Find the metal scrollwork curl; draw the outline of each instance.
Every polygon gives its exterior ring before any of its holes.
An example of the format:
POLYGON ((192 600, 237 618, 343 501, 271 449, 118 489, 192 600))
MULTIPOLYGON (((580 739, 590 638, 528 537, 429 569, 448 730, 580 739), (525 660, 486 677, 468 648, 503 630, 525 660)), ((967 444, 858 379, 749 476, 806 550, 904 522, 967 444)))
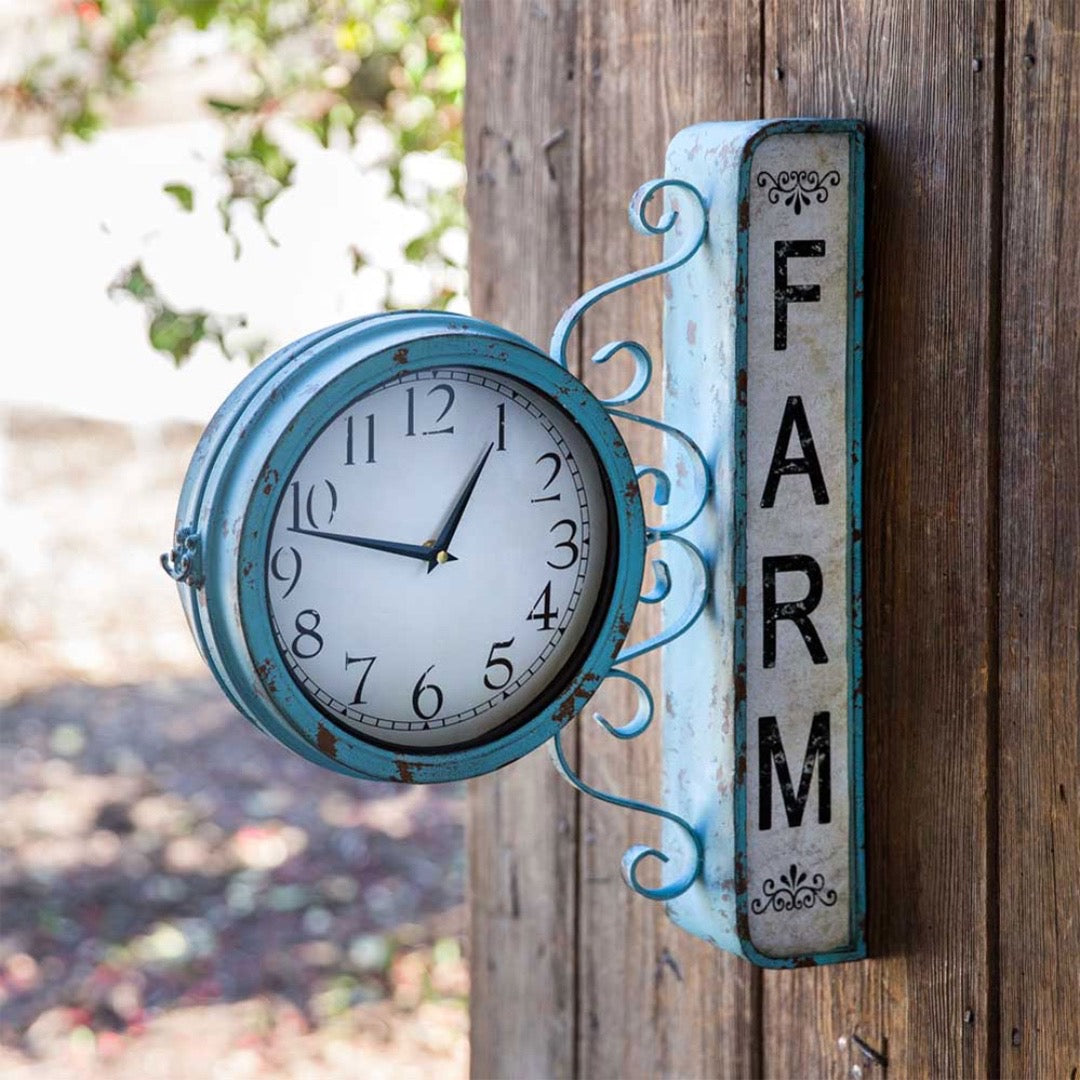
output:
MULTIPOLYGON (((669 189, 687 193, 690 197, 690 205, 699 216, 696 228, 692 225, 687 231, 686 240, 678 250, 652 266, 628 273, 588 291, 566 310, 556 326, 549 348, 550 355, 563 367, 568 367, 567 348, 569 337, 586 312, 604 297, 637 283, 671 271, 689 260, 700 248, 706 237, 708 225, 707 207, 700 191, 687 182, 670 178, 660 178, 645 183, 636 191, 630 203, 629 214, 631 226, 642 235, 662 235, 671 231, 684 211, 678 207, 665 211, 655 223, 649 222, 646 212, 653 197, 662 190, 669 189)), ((651 379, 652 362, 648 351, 639 341, 621 340, 607 344, 592 356, 593 363, 605 363, 619 352, 626 351, 635 359, 635 368, 632 380, 624 391, 608 399, 601 399, 605 405, 622 405, 638 399, 651 379)))
MULTIPOLYGON (((638 644, 622 649, 607 677, 628 681, 637 691, 636 715, 619 726, 596 712, 593 719, 608 733, 622 741, 640 736, 650 725, 655 711, 652 694, 641 678, 618 667, 674 640, 693 626, 708 602, 711 576, 704 554, 680 533, 696 520, 708 503, 712 488, 710 467, 701 449, 688 435, 668 424, 619 409, 643 396, 651 380, 654 366, 648 350, 636 340, 619 339, 602 346, 592 357, 592 363, 604 364, 620 353, 627 353, 634 361, 633 377, 622 392, 601 401, 611 416, 652 428, 677 441, 692 463, 691 483, 692 503, 675 518, 646 526, 646 545, 672 541, 682 552, 690 567, 688 598, 678 618, 666 620, 666 629, 638 644)), ((655 223, 648 220, 647 209, 654 196, 664 188, 689 195, 690 212, 698 216, 684 219, 683 242, 661 262, 642 270, 631 272, 585 293, 561 318, 551 339, 550 354, 562 367, 568 366, 567 339, 588 309, 609 294, 683 265, 700 249, 708 230, 708 215, 705 200, 697 189, 682 180, 662 179, 643 184, 634 195, 629 208, 631 226, 641 234, 657 236, 671 232, 687 208, 674 198, 655 223)), ((685 892, 701 877, 705 850, 699 832, 685 819, 665 809, 594 789, 569 766, 558 731, 549 746, 558 771, 579 791, 610 804, 659 817, 676 825, 693 852, 675 877, 657 888, 643 884, 638 871, 647 860, 670 864, 672 856, 657 847, 632 845, 622 857, 622 873, 629 887, 650 900, 672 900, 685 892)), ((666 602, 673 590, 674 575, 666 557, 653 559, 654 583, 638 597, 643 605, 666 602)), ((666 508, 673 490, 671 477, 662 467, 647 465, 636 468, 637 482, 653 479, 652 503, 666 508)))
MULTIPOLYGON (((617 664, 626 663, 673 641, 689 630, 700 616, 708 602, 710 591, 710 570, 705 556, 693 543, 681 536, 647 532, 646 539, 649 544, 664 541, 675 542, 688 557, 692 576, 689 588, 689 598, 683 610, 677 618, 668 621, 666 628, 636 645, 623 648, 616 659, 617 664)), ((663 574, 667 587, 670 592, 670 571, 665 561, 657 560, 663 567, 663 574)))
POLYGON ((593 713, 593 719, 610 734, 619 739, 628 739, 636 737, 645 731, 651 722, 654 714, 654 704, 651 692, 642 679, 631 673, 619 669, 615 669, 608 673, 608 678, 618 678, 631 683, 637 691, 638 707, 633 719, 620 726, 613 725, 600 713, 593 713))
POLYGON ((682 873, 676 879, 658 887, 646 886, 638 877, 638 866, 647 858, 654 858, 666 865, 672 858, 661 850, 643 845, 634 845, 626 851, 622 859, 622 875, 631 889, 648 899, 664 901, 674 899, 688 890, 701 874, 704 860, 704 845, 696 830, 681 817, 665 809, 636 800, 613 795, 595 788, 582 779, 568 763, 562 744, 562 732, 558 732, 550 743, 554 764, 566 780, 583 793, 609 804, 663 818, 675 824, 688 841, 693 853, 682 873))
MULTIPOLYGON (((703 452, 693 439, 679 429, 663 422, 614 408, 608 408, 609 414, 655 429, 676 440, 684 449, 694 464, 696 497, 692 508, 674 522, 665 522, 650 527, 650 531, 660 537, 672 536, 683 531, 691 525, 704 510, 712 493, 712 472, 703 452)), ((641 466, 636 470, 639 481, 647 476, 653 477, 657 483, 652 501, 659 506, 667 506, 670 499, 671 485, 670 478, 664 470, 655 466, 641 466)))

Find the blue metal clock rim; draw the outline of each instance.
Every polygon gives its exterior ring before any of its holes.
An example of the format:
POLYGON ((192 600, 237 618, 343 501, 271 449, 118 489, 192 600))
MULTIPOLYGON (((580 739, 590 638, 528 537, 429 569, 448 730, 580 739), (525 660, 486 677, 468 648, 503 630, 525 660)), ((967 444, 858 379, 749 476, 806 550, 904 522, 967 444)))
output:
POLYGON ((216 651, 207 656, 216 675, 257 725, 309 759, 339 771, 374 779, 413 782, 437 782, 467 778, 500 768, 548 740, 576 715, 608 673, 628 631, 639 594, 645 551, 644 518, 630 454, 602 404, 572 375, 527 341, 482 321, 430 312, 349 326, 316 342, 259 384, 217 453, 216 475, 207 479, 206 518, 199 531, 221 541, 207 545, 207 609, 216 651), (425 753, 380 747, 331 724, 295 685, 281 657, 270 624, 263 564, 265 541, 283 486, 308 442, 352 400, 401 373, 453 365, 468 366, 518 378, 552 399, 584 431, 615 494, 616 512, 611 526, 619 548, 610 604, 582 665, 551 704, 520 726, 493 740, 452 753, 425 753))
MULTIPOLYGON (((420 311, 370 314, 317 330, 287 345, 264 360, 238 384, 214 414, 197 445, 185 477, 178 503, 176 530, 195 524, 205 539, 210 509, 218 505, 223 464, 229 462, 239 443, 246 439, 264 395, 279 393, 282 382, 299 371, 312 350, 327 340, 363 326, 366 335, 409 318, 413 324, 431 313, 420 311)), ((267 727, 257 711, 245 705, 245 689, 251 682, 241 663, 234 664, 230 650, 222 651, 214 632, 206 592, 178 582, 178 591, 185 614, 197 646, 226 696, 238 711, 266 734, 271 734, 299 755, 321 764, 327 764, 319 755, 289 733, 267 727)), ((438 328, 442 327, 446 316, 439 314, 438 328)), ((432 328, 425 325, 419 329, 430 332, 432 328)))
MULTIPOLYGON (((212 468, 245 407, 269 379, 308 348, 334 333, 380 316, 366 316, 313 332, 289 344, 265 359, 235 387, 215 412, 198 441, 184 479, 178 503, 176 531, 197 519, 212 468)), ((209 663, 209 649, 202 624, 197 614, 194 591, 181 584, 178 590, 186 617, 201 654, 209 663)), ((227 696, 237 705, 230 690, 225 687, 227 696)))
MULTIPOLYGON (((849 788, 852 810, 850 853, 852 901, 849 944, 833 950, 802 956, 778 957, 764 954, 755 947, 749 933, 748 892, 739 889, 736 898, 736 925, 742 954, 760 967, 779 968, 830 964, 862 959, 867 955, 864 799, 864 728, 863 649, 864 622, 862 552, 862 383, 864 260, 865 124, 857 119, 776 120, 762 124, 746 142, 740 168, 738 199, 749 199, 752 157, 763 140, 774 134, 814 131, 848 135, 851 149, 849 218, 854 226, 850 232, 850 274, 847 358, 847 410, 849 514, 854 537, 849 568, 849 587, 852 606, 852 630, 848 651, 850 680, 848 738, 849 788)), ((735 422, 735 534, 740 538, 734 552, 736 590, 745 595, 747 576, 745 536, 747 515, 746 400, 737 402, 735 422)), ((745 386, 747 357, 748 279, 748 227, 740 225, 737 235, 736 293, 736 384, 745 386)), ((736 770, 735 813, 736 863, 747 864, 747 784, 745 770, 736 770)), ((736 701, 736 761, 748 761, 746 697, 736 701)), ((736 618, 734 641, 736 670, 746 670, 746 618, 736 618)))

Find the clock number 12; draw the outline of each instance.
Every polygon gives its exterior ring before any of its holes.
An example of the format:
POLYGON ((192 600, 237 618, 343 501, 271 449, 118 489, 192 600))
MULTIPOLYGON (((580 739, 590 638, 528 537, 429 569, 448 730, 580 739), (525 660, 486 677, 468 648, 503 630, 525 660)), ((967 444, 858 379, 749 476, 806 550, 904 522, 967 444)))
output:
MULTIPOLYGON (((445 396, 445 402, 441 411, 435 421, 436 426, 447 416, 454 404, 455 398, 455 392, 453 387, 444 383, 437 383, 426 393, 429 397, 433 394, 440 393, 445 396)), ((415 426, 415 388, 411 387, 406 389, 407 399, 407 424, 406 437, 412 437, 417 434, 415 426)), ((425 435, 454 434, 454 424, 441 428, 434 428, 420 432, 425 435)))

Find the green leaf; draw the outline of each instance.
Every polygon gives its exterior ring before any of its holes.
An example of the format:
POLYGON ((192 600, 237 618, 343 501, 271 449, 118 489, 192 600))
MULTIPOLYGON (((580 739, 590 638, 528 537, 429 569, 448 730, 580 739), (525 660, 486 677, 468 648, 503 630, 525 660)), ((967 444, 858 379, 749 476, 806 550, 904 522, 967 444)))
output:
POLYGON ((195 346, 207 336, 207 314, 200 312, 178 312, 166 310, 156 315, 150 323, 149 334, 151 345, 156 349, 172 356, 175 364, 179 366, 187 359, 195 346))
POLYGON ((410 262, 417 263, 421 262, 431 254, 434 248, 435 239, 431 233, 424 233, 407 243, 404 249, 404 256, 410 262))
POLYGON ((84 103, 75 113, 61 120, 61 130, 74 136, 80 140, 86 142, 90 141, 103 126, 103 119, 88 103, 84 103))
POLYGON ((289 182, 295 163, 284 153, 279 144, 269 138, 264 129, 260 128, 251 139, 250 154, 262 167, 266 174, 283 186, 289 182))
POLYGON ((219 0, 180 0, 177 6, 179 10, 189 18, 198 30, 206 30, 218 13, 220 6, 219 0))
POLYGON ((189 186, 179 183, 170 183, 163 186, 163 191, 173 197, 184 211, 191 212, 194 206, 194 195, 193 190, 189 186))
POLYGON ((246 111, 249 107, 243 103, 226 101, 226 100, 215 98, 206 98, 206 105, 219 112, 227 114, 232 114, 246 111))
POLYGON ((119 293, 129 295, 144 304, 150 304, 156 301, 157 297, 156 289, 146 274, 140 262, 136 262, 123 270, 110 285, 108 291, 110 296, 114 296, 119 293))

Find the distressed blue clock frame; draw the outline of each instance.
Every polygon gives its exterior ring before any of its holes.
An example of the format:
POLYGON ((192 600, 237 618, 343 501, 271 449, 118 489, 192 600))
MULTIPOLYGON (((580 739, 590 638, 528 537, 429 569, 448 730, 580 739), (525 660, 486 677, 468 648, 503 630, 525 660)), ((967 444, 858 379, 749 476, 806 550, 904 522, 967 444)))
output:
POLYGON ((602 405, 571 375, 522 338, 481 320, 429 312, 406 312, 355 320, 309 336, 274 355, 252 372, 223 404, 198 445, 180 497, 175 547, 164 562, 179 584, 184 608, 200 650, 222 688, 238 709, 261 729, 307 759, 337 771, 370 779, 425 783, 461 779, 491 771, 552 739, 578 712, 610 670, 624 640, 638 601, 644 563, 645 529, 633 464, 624 442, 602 405), (450 752, 428 753, 378 746, 333 724, 303 695, 290 676, 274 640, 266 594, 266 545, 280 496, 299 458, 328 422, 358 397, 403 372, 458 365, 516 376, 559 404, 587 435, 616 498, 611 527, 618 549, 611 600, 585 659, 550 705, 506 734, 450 752))

